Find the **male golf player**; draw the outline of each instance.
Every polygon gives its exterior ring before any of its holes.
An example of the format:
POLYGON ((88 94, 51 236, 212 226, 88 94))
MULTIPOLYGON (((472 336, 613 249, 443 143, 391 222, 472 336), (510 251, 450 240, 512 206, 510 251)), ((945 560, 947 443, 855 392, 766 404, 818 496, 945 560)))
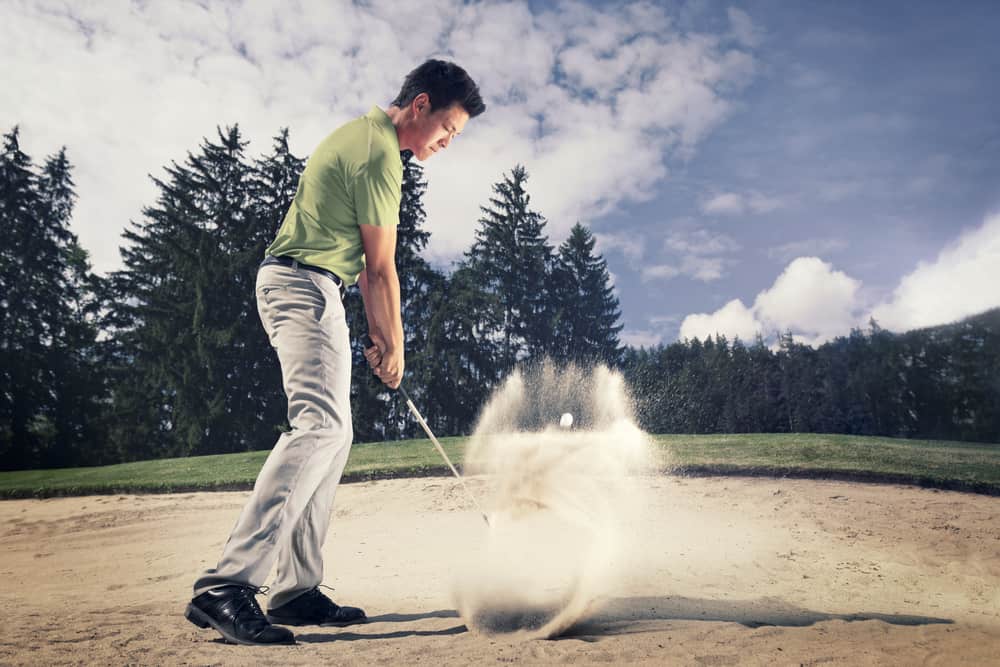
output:
POLYGON ((362 609, 337 605, 318 589, 323 579, 322 549, 338 484, 347 460, 353 436, 349 399, 351 353, 342 297, 345 286, 358 283, 364 301, 368 330, 375 344, 364 354, 381 381, 391 388, 399 387, 404 371, 404 342, 395 251, 403 169, 401 151, 409 151, 421 161, 448 147, 469 120, 486 110, 475 83, 463 69, 453 63, 430 59, 407 75, 399 94, 386 111, 377 106, 334 131, 312 153, 300 178, 296 195, 257 273, 256 298, 261 321, 280 362, 291 430, 279 438, 263 467, 215 568, 207 569, 197 580, 185 616, 198 627, 216 629, 229 642, 258 645, 295 643, 292 631, 274 624, 342 626, 367 621, 362 609), (268 614, 264 615, 255 598, 276 562, 276 574, 269 591, 268 614))

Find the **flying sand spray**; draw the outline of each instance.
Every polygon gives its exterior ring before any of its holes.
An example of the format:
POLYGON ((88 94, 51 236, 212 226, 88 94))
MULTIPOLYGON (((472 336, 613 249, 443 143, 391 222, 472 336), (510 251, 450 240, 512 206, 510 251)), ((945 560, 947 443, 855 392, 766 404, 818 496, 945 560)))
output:
MULTIPOLYGON (((456 606, 469 628, 486 633, 517 633, 529 638, 549 638, 566 631, 611 591, 621 570, 628 537, 621 532, 622 518, 640 511, 643 504, 631 479, 654 468, 648 437, 635 425, 622 376, 601 365, 587 371, 575 366, 560 368, 549 362, 511 374, 485 405, 466 450, 465 471, 482 476, 492 489, 487 516, 402 386, 398 387, 409 409, 437 449, 489 528, 477 552, 468 553, 456 576, 453 592, 456 606)), ((371 338, 364 336, 365 347, 372 347, 371 338)))
POLYGON ((469 628, 489 634, 516 633, 525 637, 552 637, 566 631, 615 589, 627 562, 630 541, 638 538, 625 532, 626 517, 633 517, 645 506, 634 476, 650 471, 654 463, 648 438, 635 424, 622 375, 601 365, 591 369, 546 363, 512 373, 486 404, 467 446, 464 469, 467 474, 481 475, 491 491, 486 504, 492 524, 477 549, 465 558, 466 567, 458 569, 454 591, 455 604, 469 628))

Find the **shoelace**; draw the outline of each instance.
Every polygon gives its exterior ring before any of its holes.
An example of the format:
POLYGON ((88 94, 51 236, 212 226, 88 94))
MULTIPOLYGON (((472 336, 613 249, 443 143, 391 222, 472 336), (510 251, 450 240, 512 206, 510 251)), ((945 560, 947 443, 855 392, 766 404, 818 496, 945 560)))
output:
POLYGON ((248 607, 255 618, 256 617, 264 618, 264 614, 254 596, 258 594, 267 595, 270 587, 262 586, 258 588, 251 586, 240 587, 237 597, 242 603, 236 606, 235 611, 238 615, 248 607))
POLYGON ((312 589, 306 593, 311 599, 324 605, 325 606, 332 606, 334 610, 341 608, 331 600, 318 589, 321 587, 332 591, 336 590, 334 588, 320 583, 316 588, 312 589))

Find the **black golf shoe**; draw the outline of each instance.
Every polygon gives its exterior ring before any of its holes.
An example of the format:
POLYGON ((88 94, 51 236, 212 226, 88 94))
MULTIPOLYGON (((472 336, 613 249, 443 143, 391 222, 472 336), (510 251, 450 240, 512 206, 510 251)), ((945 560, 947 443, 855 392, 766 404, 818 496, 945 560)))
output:
POLYGON ((298 626, 305 625, 335 626, 339 627, 368 622, 364 610, 354 607, 340 606, 333 602, 317 588, 313 588, 285 604, 273 609, 269 608, 267 614, 267 619, 273 623, 298 626))
POLYGON ((192 599, 185 610, 185 617, 192 623, 201 628, 211 627, 218 631, 226 641, 237 644, 254 645, 295 644, 294 634, 290 630, 272 625, 267 619, 256 601, 255 595, 263 590, 247 586, 230 585, 212 589, 192 599))

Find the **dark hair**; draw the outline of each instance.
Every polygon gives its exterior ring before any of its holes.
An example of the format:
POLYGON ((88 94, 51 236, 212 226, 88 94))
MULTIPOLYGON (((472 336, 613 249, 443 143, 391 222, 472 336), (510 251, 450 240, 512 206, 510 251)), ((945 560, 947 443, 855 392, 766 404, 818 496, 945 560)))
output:
POLYGON ((440 60, 431 59, 426 61, 407 75, 400 91, 392 105, 403 108, 409 104, 421 93, 427 93, 430 99, 431 111, 449 107, 457 101, 472 119, 483 113, 485 109, 478 87, 464 69, 454 63, 440 60))

